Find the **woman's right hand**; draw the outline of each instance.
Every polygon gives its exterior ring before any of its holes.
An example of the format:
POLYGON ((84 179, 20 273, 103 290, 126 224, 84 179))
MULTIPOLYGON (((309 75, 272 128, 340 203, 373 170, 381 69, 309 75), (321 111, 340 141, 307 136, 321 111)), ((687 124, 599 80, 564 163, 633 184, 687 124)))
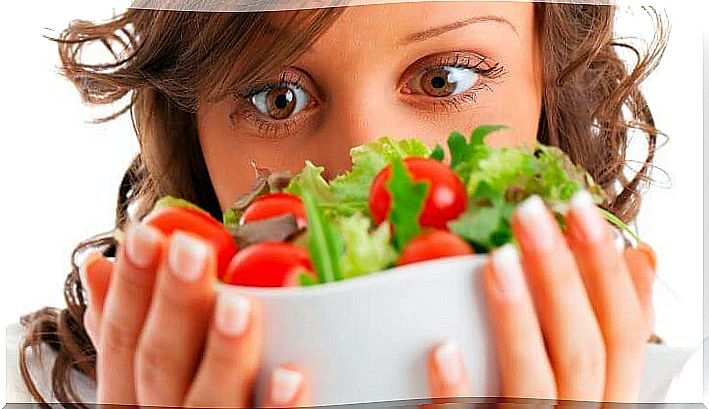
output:
MULTIPOLYGON (((216 255, 211 247, 193 236, 178 232, 167 238, 155 229, 143 224, 135 224, 127 230, 124 244, 118 247, 115 263, 96 253, 89 256, 82 266, 82 280, 90 298, 84 321, 86 330, 97 351, 97 403, 170 407, 240 407, 253 406, 253 388, 258 375, 261 352, 262 330, 260 308, 253 301, 241 296, 217 295, 214 284, 216 280, 216 255)), ((303 374, 291 365, 284 365, 273 372, 264 407, 301 407, 307 403, 307 394, 303 374)))

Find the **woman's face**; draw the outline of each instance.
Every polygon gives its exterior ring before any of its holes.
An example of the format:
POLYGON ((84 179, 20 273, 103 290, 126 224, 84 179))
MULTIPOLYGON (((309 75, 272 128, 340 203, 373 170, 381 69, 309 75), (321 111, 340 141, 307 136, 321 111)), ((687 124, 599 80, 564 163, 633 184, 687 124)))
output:
MULTIPOLYGON (((534 4, 525 2, 472 2, 430 2, 351 7, 291 66, 267 79, 273 85, 256 89, 244 100, 228 98, 218 103, 202 106, 198 113, 199 134, 208 169, 223 210, 231 205, 237 196, 249 190, 254 180, 253 163, 262 168, 297 172, 307 159, 326 168, 330 175, 341 173, 350 166, 349 148, 381 137, 418 138, 432 146, 444 140, 453 129, 468 134, 477 124, 504 124, 511 130, 493 134, 488 141, 492 145, 515 145, 535 141, 542 100, 540 57, 534 22, 534 4)), ((273 14, 274 24, 288 16, 285 12, 273 14)))

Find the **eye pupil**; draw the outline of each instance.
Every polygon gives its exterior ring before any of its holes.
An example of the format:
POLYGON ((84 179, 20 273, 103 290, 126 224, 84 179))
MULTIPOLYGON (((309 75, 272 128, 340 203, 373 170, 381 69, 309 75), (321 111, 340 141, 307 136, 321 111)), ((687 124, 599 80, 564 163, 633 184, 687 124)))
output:
POLYGON ((297 104, 296 98, 294 93, 289 87, 278 87, 270 90, 266 97, 267 110, 269 115, 270 116, 275 119, 287 119, 294 111, 297 104))
POLYGON ((446 81, 443 77, 439 76, 435 76, 431 81, 431 85, 435 88, 443 88, 445 85, 446 81))
POLYGON ((287 96, 284 94, 282 94, 277 96, 274 105, 279 109, 283 109, 287 108, 288 100, 287 96))

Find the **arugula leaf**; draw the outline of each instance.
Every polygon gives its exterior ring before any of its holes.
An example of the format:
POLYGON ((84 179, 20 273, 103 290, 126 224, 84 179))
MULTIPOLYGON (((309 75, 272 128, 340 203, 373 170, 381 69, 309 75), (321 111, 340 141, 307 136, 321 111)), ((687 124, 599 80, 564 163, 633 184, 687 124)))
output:
POLYGON ((471 132, 470 141, 466 140, 465 136, 458 132, 451 133, 448 139, 448 145, 451 156, 451 167, 461 178, 464 184, 467 184, 472 173, 478 170, 478 165, 480 161, 489 156, 492 150, 489 146, 485 144, 485 138, 490 134, 499 130, 508 128, 504 126, 480 126, 471 132))
POLYGON ((438 161, 441 162, 445 159, 445 153, 442 147, 439 143, 436 143, 436 145, 434 149, 430 154, 430 158, 438 161))
POLYGON ((329 282, 342 280, 342 275, 339 266, 339 260, 342 246, 339 238, 320 208, 318 206, 314 195, 307 191, 303 191, 301 197, 304 203, 308 220, 308 249, 315 269, 319 277, 321 283, 325 283, 329 282))
POLYGON ((395 247, 400 250, 415 236, 421 231, 419 220, 419 216, 423 210, 425 201, 429 188, 429 182, 414 182, 408 171, 401 160, 393 162, 391 177, 386 186, 391 195, 391 207, 389 219, 393 227, 394 239, 395 247))
POLYGON ((345 279, 386 269, 396 261, 397 253, 390 243, 390 225, 386 222, 380 224, 375 230, 370 232, 371 222, 369 218, 359 213, 346 218, 340 219, 336 226, 342 239, 344 247, 344 253, 340 259, 340 268, 345 279))

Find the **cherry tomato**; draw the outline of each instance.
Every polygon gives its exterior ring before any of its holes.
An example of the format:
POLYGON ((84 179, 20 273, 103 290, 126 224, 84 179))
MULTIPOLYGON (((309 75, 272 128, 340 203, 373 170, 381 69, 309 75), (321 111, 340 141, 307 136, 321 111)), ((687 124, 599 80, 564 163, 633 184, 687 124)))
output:
MULTIPOLYGON (((423 210, 419 218, 419 223, 423 226, 447 230, 447 222, 457 219, 465 210, 467 206, 467 195, 465 187, 459 177, 447 166, 433 159, 421 158, 407 158, 403 162, 414 181, 418 182, 425 181, 429 182, 429 188, 423 210)), ((391 176, 391 165, 382 170, 375 178, 370 192, 369 205, 373 220, 378 224, 387 219, 391 205, 391 194, 386 186, 391 176)))
POLYGON ((307 218, 304 206, 300 198, 294 195, 286 193, 272 193, 258 198, 250 205, 247 208, 243 214, 241 221, 242 224, 254 221, 267 219, 284 215, 291 214, 295 217, 298 228, 303 229, 307 227, 307 218))
POLYGON ((460 237, 448 231, 438 230, 431 230, 422 232, 405 245, 397 261, 398 266, 409 264, 440 258, 473 254, 474 252, 471 246, 460 237))
POLYGON ((307 250, 292 243, 276 242, 262 242, 250 246, 239 252, 230 263, 222 280, 225 284, 256 287, 287 287, 299 285, 299 276, 302 272, 316 278, 307 250))
POLYGON ((202 239, 207 243, 212 245, 216 252, 218 263, 218 275, 221 276, 231 260, 237 252, 238 248, 230 232, 218 221, 209 215, 197 210, 183 207, 165 207, 151 213, 144 218, 144 223, 157 229, 167 236, 178 230, 192 234, 202 239))

